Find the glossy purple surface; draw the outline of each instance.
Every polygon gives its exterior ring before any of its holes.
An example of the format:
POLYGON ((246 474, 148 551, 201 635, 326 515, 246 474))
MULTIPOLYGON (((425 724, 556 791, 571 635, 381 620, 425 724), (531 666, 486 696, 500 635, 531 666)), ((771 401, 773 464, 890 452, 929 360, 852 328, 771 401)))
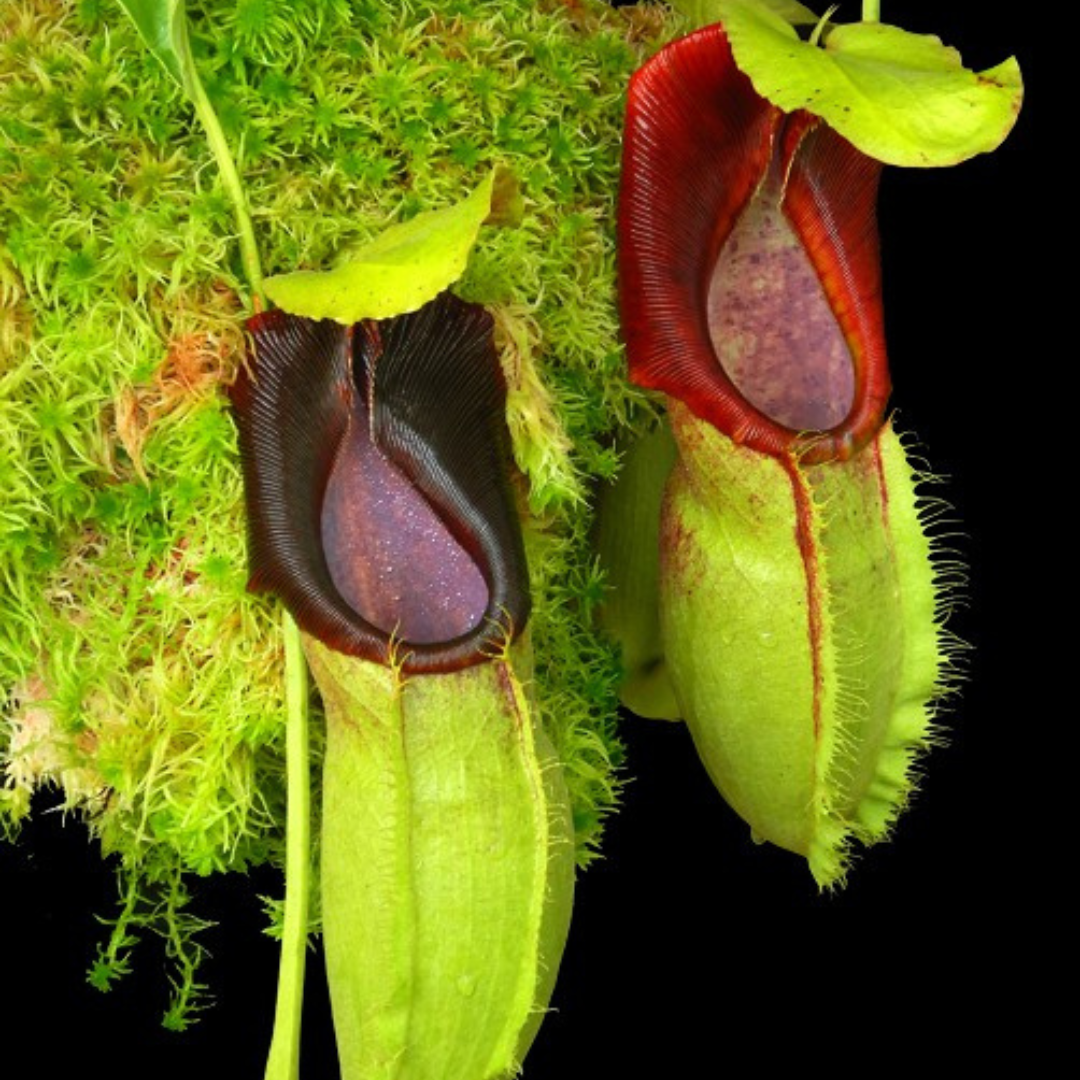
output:
POLYGON ((348 428, 328 481, 321 518, 324 553, 333 582, 346 601, 369 623, 386 633, 413 643, 431 643, 454 639, 480 624, 488 604, 489 592, 481 572, 417 488, 372 442, 366 411, 358 408, 354 399, 348 428))
POLYGON ((824 431, 839 425, 848 414, 855 397, 855 376, 852 355, 812 263, 781 208, 782 190, 774 170, 745 207, 722 249, 710 282, 708 304, 709 331, 718 360, 732 382, 751 404, 775 422, 795 431, 824 431))

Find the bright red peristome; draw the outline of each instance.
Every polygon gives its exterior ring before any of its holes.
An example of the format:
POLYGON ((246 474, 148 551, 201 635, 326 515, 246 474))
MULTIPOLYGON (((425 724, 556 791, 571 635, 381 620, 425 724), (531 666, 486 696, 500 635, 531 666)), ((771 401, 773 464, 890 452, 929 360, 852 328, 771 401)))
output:
POLYGON ((635 74, 629 89, 618 222, 621 319, 632 381, 675 397, 739 444, 779 457, 795 455, 807 463, 846 458, 866 444, 881 425, 890 390, 883 324, 876 203, 881 164, 867 157, 809 112, 785 113, 758 96, 748 78, 736 66, 724 29, 715 24, 668 45, 635 74), (713 344, 707 310, 710 283, 722 251, 744 209, 770 176, 779 178, 780 208, 809 260, 850 353, 854 376, 854 395, 841 422, 826 430, 800 431, 783 425, 752 404, 723 369, 713 344))

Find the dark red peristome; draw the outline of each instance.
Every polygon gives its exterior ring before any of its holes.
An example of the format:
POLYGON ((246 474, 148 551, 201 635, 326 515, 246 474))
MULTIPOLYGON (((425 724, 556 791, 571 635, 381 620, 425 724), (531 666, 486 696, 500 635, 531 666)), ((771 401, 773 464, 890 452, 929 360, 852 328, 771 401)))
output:
POLYGON ((632 381, 675 397, 736 442, 775 456, 796 455, 808 463, 847 457, 865 444, 880 426, 890 390, 880 290, 880 266, 875 207, 880 166, 809 113, 785 114, 759 96, 735 63, 724 30, 716 24, 668 45, 634 75, 629 91, 618 224, 621 319, 632 381), (708 299, 722 251, 749 202, 772 191, 809 262, 849 351, 854 383, 837 422, 823 430, 787 426, 751 402, 724 370, 713 342, 708 299))
POLYGON ((239 431, 249 523, 250 589, 277 593, 302 629, 334 649, 380 663, 398 662, 406 673, 450 672, 491 657, 524 628, 531 608, 524 548, 508 472, 510 464, 504 386, 489 313, 445 293, 414 314, 349 327, 272 312, 256 315, 248 324, 254 346, 253 371, 240 373, 232 395, 239 431))

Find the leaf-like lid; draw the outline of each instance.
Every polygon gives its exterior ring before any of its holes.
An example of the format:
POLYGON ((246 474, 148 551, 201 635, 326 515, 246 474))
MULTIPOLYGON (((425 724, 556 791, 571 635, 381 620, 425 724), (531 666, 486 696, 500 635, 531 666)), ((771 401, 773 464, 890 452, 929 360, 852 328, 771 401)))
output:
POLYGON ((404 223, 392 225, 343 264, 328 271, 299 271, 271 278, 264 283, 267 296, 287 313, 315 319, 329 318, 348 326, 364 319, 381 319, 416 311, 438 295, 462 275, 482 224, 489 219, 504 220, 504 206, 514 207, 516 190, 504 171, 496 168, 464 199, 450 207, 423 212, 404 223))
POLYGON ((748 75, 758 93, 786 113, 804 109, 820 117, 864 153, 884 163, 903 166, 946 166, 995 149, 1009 133, 1019 113, 1023 91, 1019 66, 1013 57, 979 74, 964 67, 958 52, 935 36, 915 34, 882 23, 868 22, 831 26, 821 35, 825 46, 802 41, 791 22, 802 21, 775 0, 702 0, 701 5, 724 24, 738 67, 748 75))

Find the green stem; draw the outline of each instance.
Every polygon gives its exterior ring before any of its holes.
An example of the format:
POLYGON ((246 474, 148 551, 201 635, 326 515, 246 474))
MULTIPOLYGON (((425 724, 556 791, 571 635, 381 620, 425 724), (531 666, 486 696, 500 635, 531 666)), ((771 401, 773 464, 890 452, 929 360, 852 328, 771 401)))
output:
POLYGON ((299 1080, 300 1040, 308 922, 310 882, 310 797, 308 721, 308 674, 299 631, 290 615, 283 611, 285 651, 287 723, 286 740, 287 786, 286 891, 277 998, 272 1042, 266 1066, 265 1080, 299 1080))
MULTIPOLYGON (((285 901, 274 1028, 265 1073, 266 1080, 299 1080, 302 1011, 309 915, 311 841, 308 708, 308 675, 299 630, 290 615, 282 610, 285 652, 287 808, 286 834, 285 901)), ((192 63, 187 72, 186 89, 207 136, 235 215, 244 274, 255 298, 265 307, 262 273, 254 231, 243 186, 223 129, 192 63)))
POLYGON ((223 130, 201 82, 192 65, 186 84, 186 89, 205 130, 209 144, 216 160, 227 195, 232 202, 237 226, 244 274, 254 294, 265 307, 263 280, 254 231, 242 183, 223 130))
POLYGON ((863 0, 862 5, 862 20, 865 22, 876 22, 880 21, 880 0, 863 0))
MULTIPOLYGON (((299 1080, 303 993, 308 932, 310 883, 310 784, 308 710, 308 674, 299 631, 289 612, 281 611, 285 650, 287 808, 286 834, 285 901, 274 1028, 265 1073, 266 1080, 299 1080)), ((262 273, 254 231, 243 186, 223 129, 192 63, 187 72, 186 89, 205 131, 235 215, 245 277, 255 297, 265 307, 262 273)))
MULTIPOLYGON (((311 830, 308 707, 308 674, 299 630, 288 612, 281 611, 285 650, 287 813, 286 830, 285 901, 274 1028, 265 1074, 266 1080, 299 1080, 301 1025, 309 915, 311 830)), ((255 298, 265 308, 262 271, 253 227, 242 182, 221 124, 198 76, 193 61, 185 65, 184 86, 202 124, 235 215, 244 274, 255 298)), ((183 48, 190 62, 189 47, 185 39, 183 48)))

